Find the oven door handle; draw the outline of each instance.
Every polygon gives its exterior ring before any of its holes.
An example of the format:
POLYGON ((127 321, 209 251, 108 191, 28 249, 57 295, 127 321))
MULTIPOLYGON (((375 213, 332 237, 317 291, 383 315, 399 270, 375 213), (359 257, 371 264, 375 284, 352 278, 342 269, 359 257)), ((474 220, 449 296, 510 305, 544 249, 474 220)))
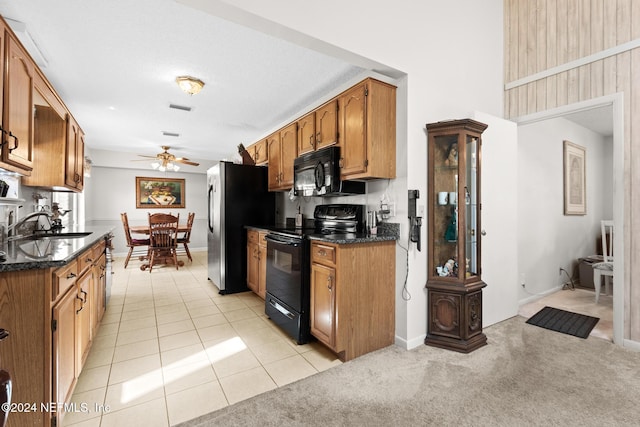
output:
POLYGON ((301 242, 298 240, 289 239, 277 237, 269 234, 265 236, 265 240, 278 244, 296 247, 300 246, 301 242))
POLYGON ((281 313, 290 319, 294 319, 295 317, 293 314, 281 305, 279 304, 271 298, 269 298, 269 304, 272 306, 281 313))

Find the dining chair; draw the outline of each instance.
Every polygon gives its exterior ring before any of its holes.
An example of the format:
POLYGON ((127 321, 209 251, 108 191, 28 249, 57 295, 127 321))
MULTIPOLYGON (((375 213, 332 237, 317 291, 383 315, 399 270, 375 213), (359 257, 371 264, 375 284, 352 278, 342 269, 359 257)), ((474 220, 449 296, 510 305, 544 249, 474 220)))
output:
POLYGON ((592 264, 594 277, 593 279, 595 291, 595 302, 598 303, 602 284, 601 281, 603 275, 605 279, 605 291, 608 296, 611 292, 611 282, 613 279, 613 268, 614 264, 613 253, 613 241, 614 237, 613 224, 612 220, 601 220, 602 246, 603 261, 592 264))
MULTIPOLYGON (((177 257, 177 243, 178 239, 177 234, 179 218, 179 214, 175 215, 160 213, 149 214, 149 234, 150 240, 149 263, 148 265, 150 273, 154 265, 162 263, 165 264, 169 261, 173 262, 178 270, 179 264, 177 257)), ((144 270, 144 265, 140 268, 144 270)))
MULTIPOLYGON (((178 246, 182 245, 184 251, 191 262, 193 261, 188 246, 190 242, 190 237, 195 216, 195 213, 191 212, 188 216, 186 227, 186 231, 178 238, 178 246)), ((179 247, 179 252, 181 252, 180 249, 179 247)))
POLYGON ((124 268, 126 268, 131 257, 135 253, 139 256, 141 260, 145 259, 148 255, 148 249, 151 241, 147 238, 141 239, 136 239, 132 238, 128 220, 127 213, 121 213, 121 219, 123 224, 125 236, 129 250, 124 264, 124 268), (144 253, 140 248, 145 246, 144 253))

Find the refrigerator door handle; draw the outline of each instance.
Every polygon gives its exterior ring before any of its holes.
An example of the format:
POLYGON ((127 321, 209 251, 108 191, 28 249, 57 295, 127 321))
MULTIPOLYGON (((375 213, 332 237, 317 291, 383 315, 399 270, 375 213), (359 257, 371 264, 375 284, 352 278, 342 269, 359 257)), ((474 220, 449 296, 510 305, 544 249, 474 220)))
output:
POLYGON ((210 232, 213 232, 212 211, 212 205, 211 207, 213 192, 213 186, 211 185, 209 186, 208 195, 208 227, 210 232))

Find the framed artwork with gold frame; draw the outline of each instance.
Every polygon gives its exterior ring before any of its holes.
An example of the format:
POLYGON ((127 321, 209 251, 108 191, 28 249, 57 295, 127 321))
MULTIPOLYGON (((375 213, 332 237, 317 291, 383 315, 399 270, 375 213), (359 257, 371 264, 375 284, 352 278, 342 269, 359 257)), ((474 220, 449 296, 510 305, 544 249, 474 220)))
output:
POLYGON ((185 208, 185 179, 175 178, 136 177, 136 208, 185 208))

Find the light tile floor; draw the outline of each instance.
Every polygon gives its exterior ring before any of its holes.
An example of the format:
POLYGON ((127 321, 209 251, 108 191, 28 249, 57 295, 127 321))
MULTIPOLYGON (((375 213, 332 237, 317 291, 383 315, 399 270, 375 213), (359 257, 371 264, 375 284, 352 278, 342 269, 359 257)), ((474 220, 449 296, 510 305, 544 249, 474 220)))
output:
POLYGON ((222 296, 207 278, 207 252, 194 252, 194 261, 177 270, 172 267, 155 267, 152 273, 140 271, 138 261, 132 260, 125 271, 122 258, 115 260, 111 297, 71 401, 89 410, 66 413, 62 424, 66 426, 171 426, 320 372, 342 363, 331 352, 317 342, 299 346, 264 316, 264 301, 250 292, 222 296))
POLYGON ((595 303, 595 291, 577 287, 573 290, 568 289, 555 292, 533 302, 521 306, 519 310, 519 315, 528 318, 532 316, 546 306, 552 307, 599 318, 600 319, 589 335, 613 341, 613 301, 611 295, 604 295, 601 293, 598 304, 595 303))

